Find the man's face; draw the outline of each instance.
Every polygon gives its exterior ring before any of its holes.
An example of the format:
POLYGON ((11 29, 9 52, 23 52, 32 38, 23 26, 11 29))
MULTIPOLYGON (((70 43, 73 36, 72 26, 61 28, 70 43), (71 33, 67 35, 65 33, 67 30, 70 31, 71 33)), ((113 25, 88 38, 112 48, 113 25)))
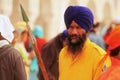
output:
POLYGON ((82 48, 86 39, 86 31, 81 27, 74 21, 73 20, 69 28, 68 29, 68 43, 70 50, 74 51, 78 51, 76 50, 80 51, 82 48))

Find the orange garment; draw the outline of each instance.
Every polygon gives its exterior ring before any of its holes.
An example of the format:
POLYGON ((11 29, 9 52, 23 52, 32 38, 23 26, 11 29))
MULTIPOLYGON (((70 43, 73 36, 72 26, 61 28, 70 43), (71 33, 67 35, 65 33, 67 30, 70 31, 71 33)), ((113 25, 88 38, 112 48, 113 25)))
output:
MULTIPOLYGON (((112 66, 107 69, 98 79, 99 80, 120 80, 120 60, 117 59, 113 57, 111 57, 112 65, 112 66)), ((120 25, 117 25, 112 31, 108 38, 107 38, 106 42, 108 46, 108 50, 107 48, 108 51, 108 55, 110 52, 109 51, 116 48, 116 47, 120 46, 120 25)))
POLYGON ((110 50, 115 48, 119 46, 120 44, 120 25, 117 26, 113 29, 111 33, 108 37, 106 41, 107 46, 108 44, 108 49, 110 50))
POLYGON ((111 57, 112 62, 112 66, 107 69, 98 79, 99 80, 120 80, 120 60, 119 60, 115 58, 111 57))

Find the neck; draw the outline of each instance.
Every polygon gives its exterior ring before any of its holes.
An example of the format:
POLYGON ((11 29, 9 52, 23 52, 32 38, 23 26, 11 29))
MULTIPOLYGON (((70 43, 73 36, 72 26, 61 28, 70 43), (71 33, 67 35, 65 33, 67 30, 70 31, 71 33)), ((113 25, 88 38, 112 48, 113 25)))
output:
POLYGON ((77 52, 76 52, 73 54, 72 55, 73 60, 76 58, 79 53, 77 52))

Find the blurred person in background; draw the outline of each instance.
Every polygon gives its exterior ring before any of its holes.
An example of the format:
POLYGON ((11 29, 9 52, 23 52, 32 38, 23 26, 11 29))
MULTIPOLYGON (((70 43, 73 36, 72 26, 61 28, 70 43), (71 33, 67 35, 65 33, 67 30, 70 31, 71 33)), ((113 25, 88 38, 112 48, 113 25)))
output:
POLYGON ((24 47, 24 43, 28 37, 29 36, 28 33, 26 26, 26 23, 22 21, 20 21, 15 24, 14 38, 12 44, 20 53, 23 59, 23 60, 27 60, 28 59, 28 55, 29 55, 27 51, 26 50, 25 45, 24 47))
POLYGON ((120 26, 120 18, 115 18, 110 24, 110 25, 103 37, 105 42, 106 49, 106 51, 108 47, 107 43, 107 39, 111 33, 114 28, 118 26, 120 26))
POLYGON ((17 25, 15 27, 15 31, 13 32, 14 34, 14 38, 11 44, 12 44, 14 48, 18 50, 23 60, 25 68, 27 75, 27 80, 28 80, 29 76, 29 70, 30 62, 29 55, 29 51, 28 53, 25 47, 24 43, 29 36, 28 33, 28 31, 27 31, 25 22, 18 22, 16 23, 17 25), (19 23, 19 24, 18 25, 18 23, 19 23))
MULTIPOLYGON (((29 80, 38 80, 38 76, 37 76, 39 68, 38 61, 37 63, 37 58, 34 52, 32 43, 29 39, 28 43, 29 42, 28 46, 29 44, 29 51, 32 51, 30 54, 29 58, 31 59, 30 70, 30 72, 29 77, 30 75, 29 80)), ((41 56, 41 51, 42 47, 46 42, 46 40, 42 37, 44 36, 43 33, 43 29, 40 25, 36 25, 33 30, 33 34, 36 40, 38 49, 39 49, 40 54, 41 56)))
POLYGON ((111 33, 106 40, 106 43, 108 47, 107 49, 108 55, 110 55, 112 63, 112 65, 100 76, 98 80, 120 80, 120 75, 119 77, 120 73, 120 22, 118 25, 118 22, 115 26, 115 27, 111 32, 111 33))
POLYGON ((104 35, 103 36, 104 41, 106 42, 106 41, 112 30, 113 28, 111 23, 110 25, 107 29, 104 35))
POLYGON ((102 48, 105 49, 105 44, 104 40, 100 35, 99 33, 100 29, 100 22, 97 22, 93 24, 93 26, 89 32, 88 36, 92 42, 96 43, 98 45, 102 48))
POLYGON ((11 43, 14 37, 13 33, 14 29, 14 28, 9 19, 9 18, 3 15, 0 15, 0 80, 27 80, 27 78, 24 66, 23 61, 18 51, 12 47, 9 43, 11 43))
POLYGON ((28 33, 26 30, 21 31, 20 35, 19 32, 16 30, 13 32, 15 37, 14 38, 12 42, 12 44, 14 47, 15 48, 19 51, 21 56, 24 61, 26 61, 28 59, 28 55, 29 55, 25 48, 24 44, 24 40, 25 40, 28 33))
MULTIPOLYGON (((42 51, 41 52, 43 61, 47 70, 48 76, 49 74, 49 79, 52 80, 58 80, 59 73, 58 62, 59 62, 58 59, 60 50, 67 44, 66 42, 67 38, 66 40, 67 36, 67 30, 65 30, 61 33, 60 33, 49 41, 42 47, 42 51)), ((39 80, 44 80, 43 77, 42 73, 39 67, 39 72, 38 77, 39 75, 39 80)))

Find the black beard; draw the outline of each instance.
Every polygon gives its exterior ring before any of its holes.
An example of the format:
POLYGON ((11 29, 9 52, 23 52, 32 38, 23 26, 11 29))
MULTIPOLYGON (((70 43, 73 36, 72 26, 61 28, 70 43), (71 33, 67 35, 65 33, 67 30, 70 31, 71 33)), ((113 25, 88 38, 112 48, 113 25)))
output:
POLYGON ((68 51, 73 52, 71 53, 75 54, 82 51, 84 44, 86 40, 86 34, 82 34, 81 36, 79 35, 68 35, 68 51), (74 36, 78 37, 78 41, 77 39, 76 43, 72 43, 72 38, 70 37, 73 37, 74 36))

